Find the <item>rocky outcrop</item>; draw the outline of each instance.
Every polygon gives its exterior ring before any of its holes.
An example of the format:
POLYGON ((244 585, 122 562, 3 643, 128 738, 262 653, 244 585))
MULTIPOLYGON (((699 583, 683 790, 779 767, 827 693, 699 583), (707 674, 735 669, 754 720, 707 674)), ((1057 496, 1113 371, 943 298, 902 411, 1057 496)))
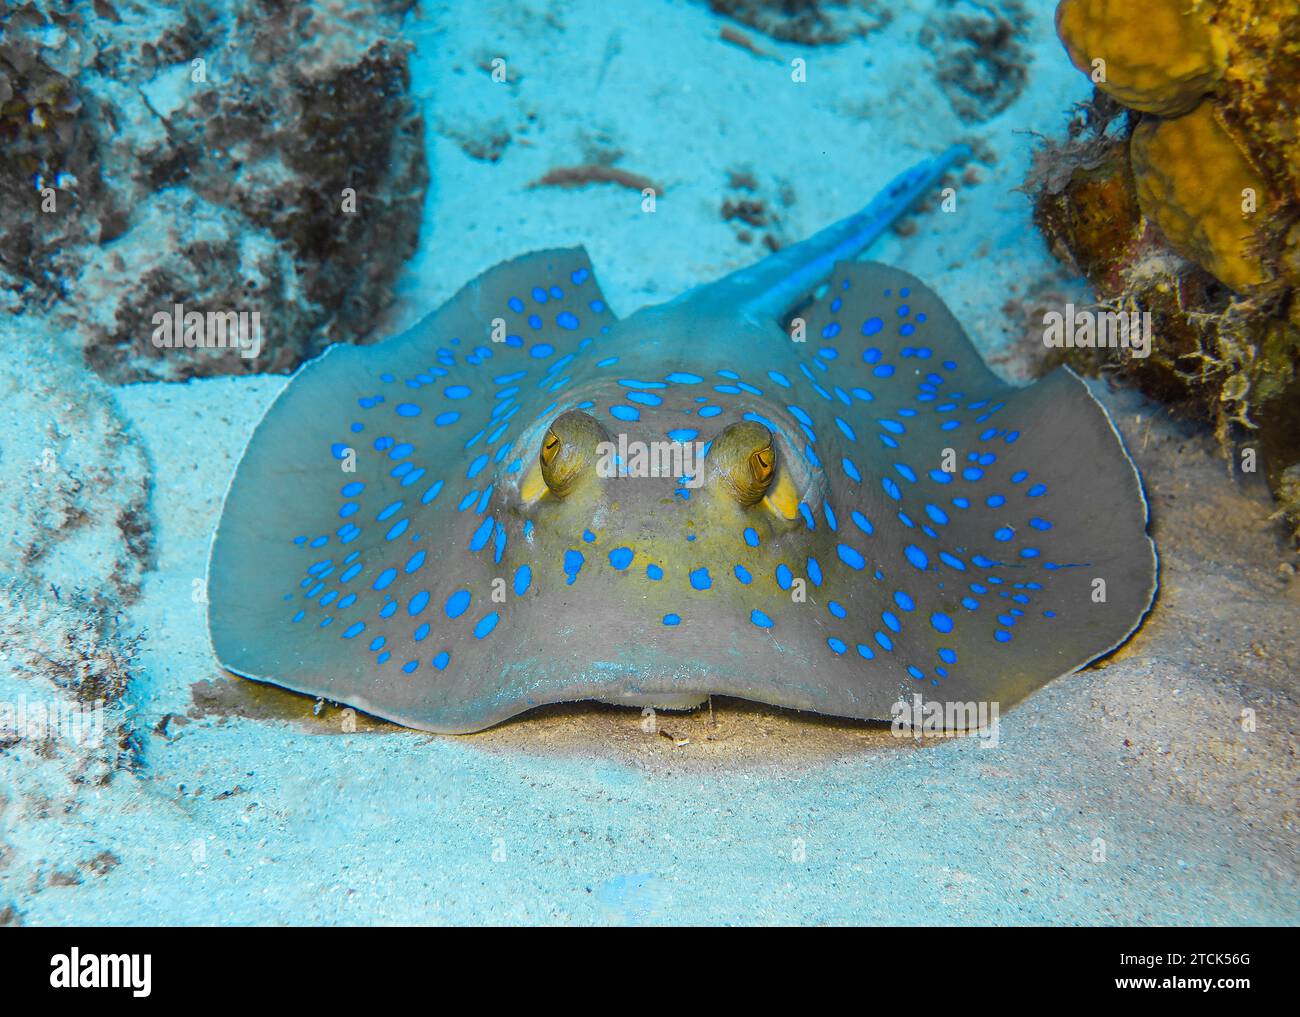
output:
POLYGON ((174 10, 123 0, 67 4, 33 0, 0 14, 0 141, 11 155, 0 169, 0 307, 12 310, 49 309, 60 330, 101 376, 113 382, 290 370, 331 343, 364 337, 390 299, 393 279, 417 242, 427 176, 421 118, 409 94, 408 49, 397 33, 412 0, 387 0, 362 7, 335 0, 306 5, 275 0, 206 0, 174 10), (152 343, 156 316, 179 305, 199 313, 259 312, 260 350, 256 357, 197 345, 160 349, 152 343))

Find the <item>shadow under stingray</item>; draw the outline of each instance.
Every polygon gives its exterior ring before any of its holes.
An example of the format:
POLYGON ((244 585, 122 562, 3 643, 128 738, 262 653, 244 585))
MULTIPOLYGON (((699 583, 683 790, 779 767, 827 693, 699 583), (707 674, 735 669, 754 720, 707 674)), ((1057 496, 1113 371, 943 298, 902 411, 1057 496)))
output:
POLYGON ((592 701, 550 704, 531 709, 481 732, 463 735, 437 735, 404 727, 343 706, 229 674, 193 684, 188 721, 237 718, 288 723, 301 731, 324 736, 344 734, 402 736, 423 741, 450 738, 495 753, 595 759, 644 765, 717 766, 813 763, 931 746, 947 738, 915 739, 894 734, 889 723, 838 718, 717 695, 697 710, 653 712, 592 701))

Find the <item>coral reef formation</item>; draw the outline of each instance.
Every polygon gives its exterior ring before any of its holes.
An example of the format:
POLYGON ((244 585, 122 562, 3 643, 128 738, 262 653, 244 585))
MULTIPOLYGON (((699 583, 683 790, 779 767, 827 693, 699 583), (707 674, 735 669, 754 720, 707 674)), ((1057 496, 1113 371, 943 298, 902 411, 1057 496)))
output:
POLYGON ((1218 0, 1212 3, 1162 0, 1137 7, 1111 0, 1062 0, 1057 9, 1056 27, 1072 62, 1095 81, 1098 94, 1076 115, 1065 142, 1048 141, 1036 155, 1026 187, 1036 203, 1036 220, 1056 254, 1090 280, 1101 306, 1152 313, 1154 340, 1149 358, 1130 358, 1123 349, 1073 350, 1067 354, 1078 366, 1119 371, 1146 391, 1211 422, 1226 453, 1239 444, 1258 448, 1283 511, 1300 532, 1300 505, 1289 472, 1300 459, 1300 136, 1293 113, 1300 104, 1300 0, 1218 0))
POLYGON ((301 5, 265 0, 207 0, 172 9, 125 0, 70 4, 31 0, 0 13, 0 139, 7 152, 0 174, 0 201, 7 210, 0 236, 0 308, 54 308, 59 325, 101 375, 113 381, 290 369, 331 342, 362 338, 389 301, 395 276, 416 245, 426 180, 421 119, 408 93, 408 44, 397 40, 401 21, 413 0, 385 0, 364 11, 331 0, 301 5), (153 315, 178 303, 203 312, 260 310, 263 352, 255 359, 202 348, 158 349, 151 343, 153 315))
POLYGON ((1223 75, 1226 53, 1223 37, 1205 20, 1190 14, 1185 3, 1134 4, 1125 0, 1066 0, 1057 7, 1057 30, 1073 64, 1087 75, 1097 70, 1099 87, 1129 109, 1174 117, 1192 110, 1223 75))
POLYGON ((1267 277, 1258 256, 1249 249, 1250 227, 1244 226, 1240 200, 1224 200, 1225 195, 1265 194, 1266 185, 1230 136, 1220 125, 1211 103, 1203 103, 1190 113, 1171 119, 1153 118, 1142 121, 1133 133, 1130 151, 1140 207, 1159 227, 1173 248, 1201 265, 1234 290, 1242 291, 1265 282, 1267 277))

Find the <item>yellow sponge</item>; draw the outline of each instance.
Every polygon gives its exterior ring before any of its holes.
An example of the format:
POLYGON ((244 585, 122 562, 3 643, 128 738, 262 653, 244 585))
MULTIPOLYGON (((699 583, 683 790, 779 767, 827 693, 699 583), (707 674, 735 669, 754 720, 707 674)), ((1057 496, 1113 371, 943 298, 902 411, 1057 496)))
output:
POLYGON ((1262 215, 1268 197, 1264 181, 1219 122, 1213 102, 1205 102, 1189 114, 1172 119, 1144 118, 1131 137, 1130 154, 1138 200, 1143 213, 1159 227, 1174 250, 1204 267, 1234 291, 1264 282, 1268 277, 1258 257, 1249 249, 1254 237, 1251 215, 1262 215))
POLYGON ((1097 87, 1131 109, 1168 116, 1189 112, 1223 75, 1227 52, 1222 34, 1207 23, 1193 0, 1062 0, 1056 11, 1056 30, 1074 66, 1094 77, 1097 87), (1104 60, 1104 68, 1094 67, 1095 60, 1104 60))

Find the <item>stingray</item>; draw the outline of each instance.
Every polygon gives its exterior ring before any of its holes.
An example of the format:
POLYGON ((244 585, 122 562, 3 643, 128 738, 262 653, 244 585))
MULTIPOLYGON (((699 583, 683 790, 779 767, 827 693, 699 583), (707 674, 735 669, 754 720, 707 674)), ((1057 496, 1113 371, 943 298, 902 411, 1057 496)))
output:
POLYGON ((297 372, 257 425, 230 485, 209 561, 209 632, 218 661, 235 674, 338 702, 411 727, 450 734, 477 731, 541 704, 591 699, 637 706, 684 707, 714 693, 846 718, 888 720, 897 702, 1010 704, 1121 645, 1141 622, 1156 592, 1156 560, 1140 478, 1109 416, 1075 374, 1062 367, 1028 387, 1010 387, 988 369, 953 314, 927 285, 896 267, 854 259, 967 153, 959 146, 902 174, 862 211, 745 269, 619 320, 607 305, 583 248, 538 251, 491 268, 410 330, 373 346, 335 345, 297 372))

